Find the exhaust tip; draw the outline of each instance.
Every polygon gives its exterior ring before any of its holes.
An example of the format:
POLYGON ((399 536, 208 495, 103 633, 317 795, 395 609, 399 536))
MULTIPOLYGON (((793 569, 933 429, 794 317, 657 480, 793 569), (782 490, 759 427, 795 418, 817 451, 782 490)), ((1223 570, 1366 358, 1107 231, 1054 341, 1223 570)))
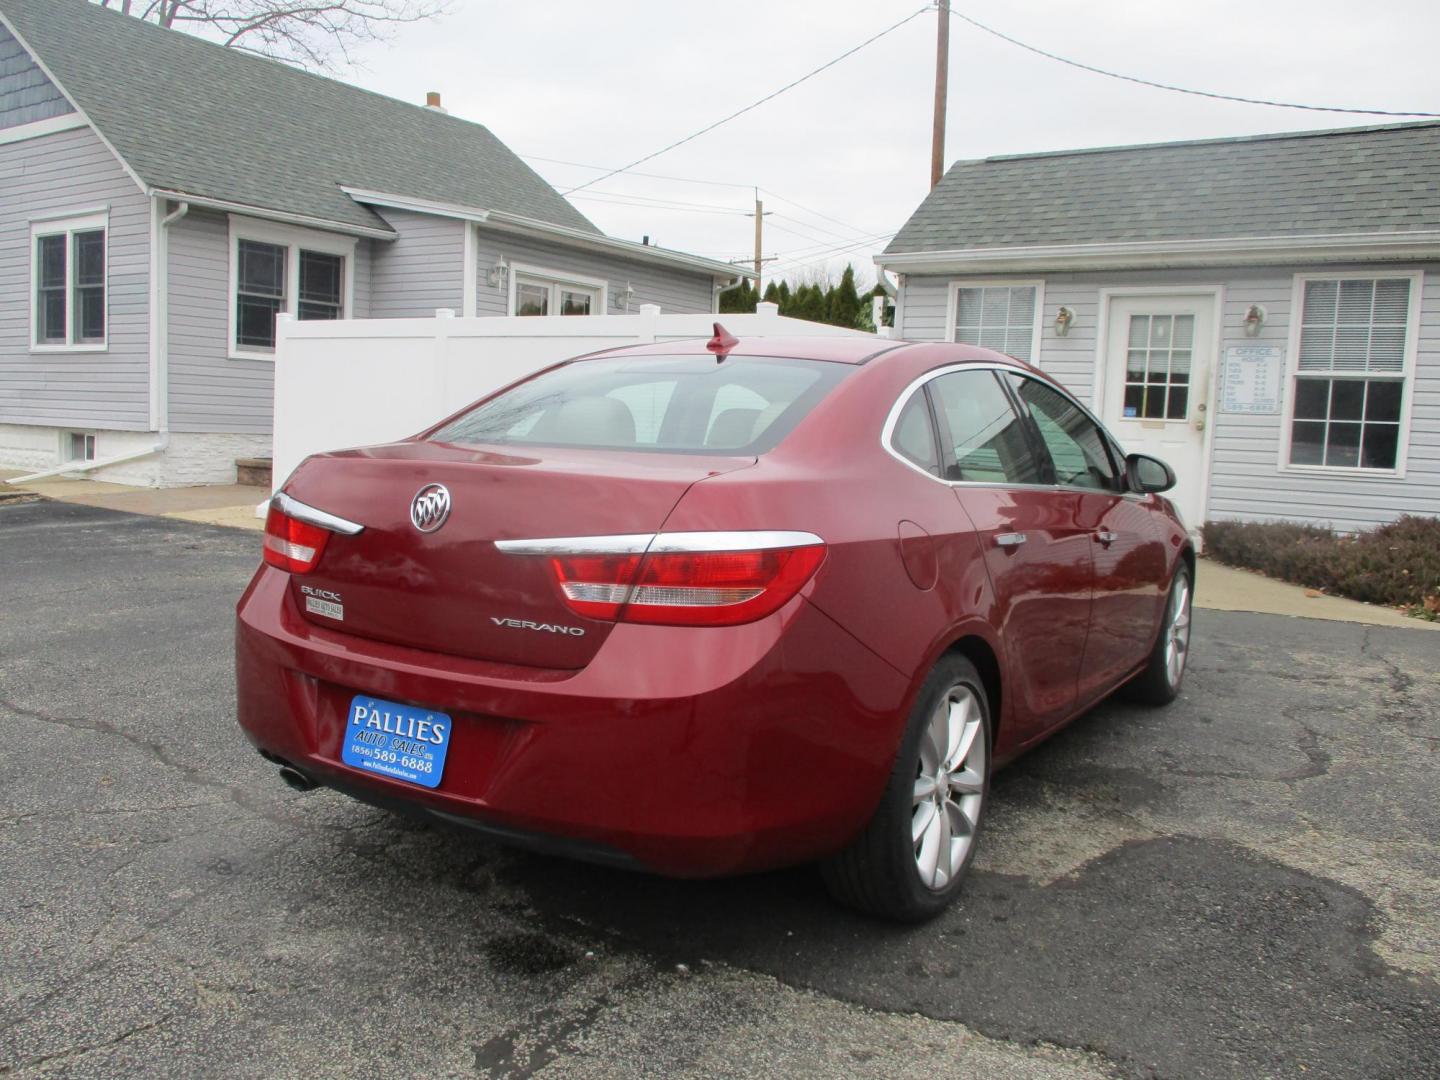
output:
POLYGON ((280 777, 285 784, 294 790, 300 792, 309 792, 318 786, 315 781, 298 770, 288 765, 280 768, 279 773, 280 777))

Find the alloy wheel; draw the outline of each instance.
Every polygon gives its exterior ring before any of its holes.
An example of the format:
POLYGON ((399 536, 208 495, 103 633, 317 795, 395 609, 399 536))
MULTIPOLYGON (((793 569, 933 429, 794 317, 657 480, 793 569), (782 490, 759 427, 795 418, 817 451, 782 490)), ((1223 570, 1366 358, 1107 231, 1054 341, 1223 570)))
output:
POLYGON ((913 797, 912 838, 915 858, 921 881, 931 890, 942 891, 963 866, 977 832, 985 790, 988 743, 982 728, 986 721, 982 707, 973 690, 959 683, 942 696, 921 739, 913 797))
POLYGON ((1167 614, 1165 653, 1166 671, 1170 686, 1177 687, 1183 674, 1188 654, 1191 614, 1191 592, 1188 578, 1182 575, 1177 581, 1171 598, 1170 609, 1167 614))

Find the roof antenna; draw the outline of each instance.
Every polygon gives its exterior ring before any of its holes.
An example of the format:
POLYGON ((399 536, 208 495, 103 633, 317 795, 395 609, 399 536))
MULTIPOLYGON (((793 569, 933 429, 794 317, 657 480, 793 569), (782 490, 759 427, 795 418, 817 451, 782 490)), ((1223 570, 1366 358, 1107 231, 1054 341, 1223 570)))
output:
POLYGON ((716 355, 717 363, 724 361, 728 355, 729 351, 739 344, 739 340, 727 331, 720 323, 716 322, 713 326, 714 334, 707 344, 706 348, 716 355))

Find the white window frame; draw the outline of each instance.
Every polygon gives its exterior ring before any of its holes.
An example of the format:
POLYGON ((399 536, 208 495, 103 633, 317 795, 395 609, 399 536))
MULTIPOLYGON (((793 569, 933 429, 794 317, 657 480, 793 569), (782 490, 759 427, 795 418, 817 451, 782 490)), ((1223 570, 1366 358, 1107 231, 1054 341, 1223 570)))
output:
POLYGON ((1291 302, 1291 322, 1287 343, 1286 388, 1277 472, 1318 476, 1341 476, 1350 475, 1402 479, 1406 476, 1423 291, 1423 270, 1367 268, 1346 273, 1303 273, 1294 275, 1291 302), (1397 373, 1353 372, 1300 372, 1299 364, 1305 285, 1312 281, 1339 281, 1357 279, 1409 279, 1410 289, 1402 372, 1397 373), (1298 465, 1290 463, 1293 433, 1297 378, 1302 376, 1333 379, 1364 380, 1399 378, 1402 384, 1396 465, 1392 470, 1358 466, 1298 465))
POLYGON ((229 218, 229 273, 227 293, 227 349, 229 359, 275 361, 275 351, 237 345, 238 322, 237 313, 239 274, 239 244, 246 240, 286 247, 286 275, 283 314, 295 315, 298 310, 300 250, 340 256, 344 259, 343 266, 341 321, 354 318, 354 270, 358 238, 298 227, 232 214, 229 218))
POLYGON ((947 286, 946 343, 955 343, 958 314, 958 294, 961 289, 996 287, 1018 288, 1031 287, 1035 289, 1036 304, 1032 330, 1031 356, 1026 362, 1041 368, 1041 351, 1043 339, 1045 283, 1043 279, 951 279, 947 286))
POLYGON ((509 263, 507 314, 514 317, 517 313, 517 291, 520 277, 536 280, 549 286, 551 291, 550 310, 555 313, 558 308, 558 289, 567 286, 575 286, 595 292, 598 298, 591 315, 608 315, 609 285, 607 281, 531 265, 513 263, 509 263))
POLYGON ((110 287, 110 256, 111 252, 107 209, 59 217, 31 219, 30 232, 30 311, 29 352, 37 354, 64 353, 102 353, 108 351, 110 327, 109 291, 110 287), (73 275, 75 271, 74 238, 76 233, 99 231, 104 233, 105 259, 102 305, 105 319, 105 338, 99 342, 72 343, 75 311, 73 275), (38 343, 39 315, 38 301, 40 266, 38 244, 41 237, 66 235, 66 310, 64 343, 38 343))

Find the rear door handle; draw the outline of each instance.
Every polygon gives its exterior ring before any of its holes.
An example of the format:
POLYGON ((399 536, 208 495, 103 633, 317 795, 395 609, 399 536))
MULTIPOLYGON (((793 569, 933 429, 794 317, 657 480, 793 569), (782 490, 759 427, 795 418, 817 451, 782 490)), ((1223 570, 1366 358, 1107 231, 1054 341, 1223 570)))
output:
POLYGON ((1108 546, 1114 542, 1119 538, 1117 533, 1102 530, 1095 533, 1095 538, 1103 545, 1108 546))
POLYGON ((1009 533, 1003 533, 995 535, 995 542, 997 546, 1006 547, 1014 547, 1025 543, 1027 539, 1026 533, 1011 532, 1009 533))

